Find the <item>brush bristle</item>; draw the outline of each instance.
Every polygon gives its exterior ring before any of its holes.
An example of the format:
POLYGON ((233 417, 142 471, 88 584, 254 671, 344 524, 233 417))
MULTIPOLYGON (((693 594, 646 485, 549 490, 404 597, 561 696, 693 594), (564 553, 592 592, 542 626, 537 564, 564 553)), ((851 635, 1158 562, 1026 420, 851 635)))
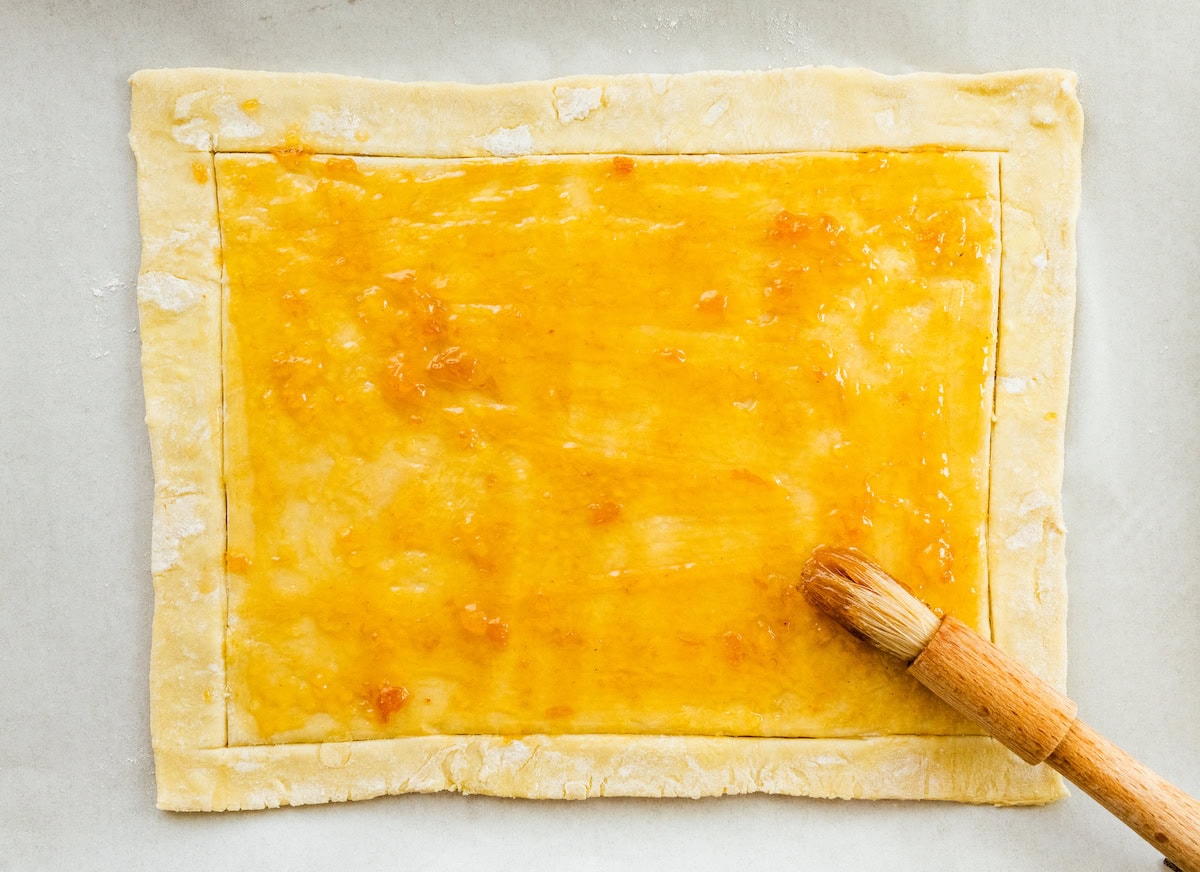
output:
POLYGON ((854 549, 820 546, 816 550, 801 572, 801 586, 804 596, 815 606, 833 617, 849 630, 882 650, 907 662, 914 660, 924 649, 939 626, 939 618, 923 603, 879 566, 854 549))

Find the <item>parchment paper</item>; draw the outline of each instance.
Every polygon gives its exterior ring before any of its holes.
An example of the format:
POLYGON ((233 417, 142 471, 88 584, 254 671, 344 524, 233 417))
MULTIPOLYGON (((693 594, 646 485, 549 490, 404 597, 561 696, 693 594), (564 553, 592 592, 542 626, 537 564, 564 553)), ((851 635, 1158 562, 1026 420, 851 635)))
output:
POLYGON ((1071 691, 1089 722, 1187 790, 1200 794, 1200 468, 1195 436, 1200 428, 1200 72, 1194 45, 1200 9, 1189 2, 797 2, 597 3, 533 0, 407 4, 368 0, 184 3, 16 2, 0 12, 0 386, 0 869, 496 869, 799 869, 988 870, 1157 869, 1157 855, 1080 792, 1051 808, 1010 810, 913 803, 847 803, 761 797, 656 802, 615 800, 549 804, 451 796, 411 796, 329 807, 190 817, 155 811, 147 716, 147 675, 151 601, 149 562, 151 478, 141 396, 134 294, 138 242, 132 157, 127 147, 129 74, 142 67, 204 65, 489 82, 571 74, 751 68, 826 63, 903 71, 974 72, 1056 65, 1078 70, 1087 120, 1080 242, 1080 296, 1069 430, 1066 494, 1070 587, 1071 691))

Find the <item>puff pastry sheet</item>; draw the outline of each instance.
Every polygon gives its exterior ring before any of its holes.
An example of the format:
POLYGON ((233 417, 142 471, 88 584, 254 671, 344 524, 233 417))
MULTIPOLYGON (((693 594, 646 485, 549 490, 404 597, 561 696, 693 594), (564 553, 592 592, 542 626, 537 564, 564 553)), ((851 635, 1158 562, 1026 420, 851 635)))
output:
POLYGON ((884 736, 855 739, 792 739, 623 735, 434 736, 331 743, 229 747, 223 645, 225 622, 225 511, 222 475, 222 266, 213 160, 221 152, 265 152, 299 139, 307 149, 328 154, 428 157, 514 156, 583 153, 681 154, 936 149, 1000 153, 1002 266, 988 537, 992 633, 996 642, 1061 688, 1065 679, 1065 576, 1060 490, 1075 281, 1074 225, 1080 186, 1081 113, 1073 73, 1035 70, 974 76, 919 74, 891 77, 853 69, 806 68, 775 71, 586 77, 493 86, 372 81, 338 76, 195 69, 142 71, 133 76, 132 143, 136 156, 143 250, 138 290, 147 417, 155 475, 152 559, 155 599, 151 678, 152 726, 160 808, 183 810, 247 809, 443 790, 538 798, 609 796, 698 796, 753 792, 845 798, 908 798, 1003 804, 1043 803, 1065 794, 1055 772, 1026 766, 991 739, 975 736, 884 736))

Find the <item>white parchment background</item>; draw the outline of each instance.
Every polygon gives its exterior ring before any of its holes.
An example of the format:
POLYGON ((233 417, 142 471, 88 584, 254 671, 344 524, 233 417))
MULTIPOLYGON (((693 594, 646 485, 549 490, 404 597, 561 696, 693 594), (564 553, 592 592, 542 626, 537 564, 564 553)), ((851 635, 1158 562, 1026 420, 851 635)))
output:
POLYGON ((356 804, 217 816, 181 816, 154 811, 147 710, 151 477, 140 387, 133 279, 138 265, 134 167, 127 145, 129 73, 141 67, 205 65, 487 82, 580 73, 671 72, 827 63, 903 71, 975 72, 1048 65, 1077 69, 1087 118, 1077 348, 1073 374, 1066 486, 1070 585, 1071 692, 1092 724, 1193 793, 1200 793, 1200 380, 1200 9, 1187 2, 765 2, 635 3, 334 0, 138 3, 9 1, 0 8, 0 656, 0 869, 498 869, 1111 870, 1158 869, 1156 855, 1080 793, 1050 808, 1010 810, 931 804, 829 802, 762 797, 660 802, 614 800, 553 804, 448 796, 391 798, 356 804))

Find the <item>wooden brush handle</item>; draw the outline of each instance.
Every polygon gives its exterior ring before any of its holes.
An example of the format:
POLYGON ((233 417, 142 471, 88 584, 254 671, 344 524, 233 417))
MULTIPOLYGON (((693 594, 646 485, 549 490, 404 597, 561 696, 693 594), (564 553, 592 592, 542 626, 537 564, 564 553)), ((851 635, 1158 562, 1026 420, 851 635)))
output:
POLYGON ((1185 872, 1200 872, 1200 802, 1165 780, 1081 721, 1076 720, 1064 740, 1047 759, 1048 763, 1134 830, 1185 872))
POLYGON ((1030 764, 1042 763, 1068 734, 1076 715, 1076 704, 996 646, 953 617, 945 617, 925 649, 909 667, 910 673, 952 706, 985 726, 990 733, 1030 764))
POLYGON ((908 671, 946 702, 983 725, 992 735, 1031 764, 1047 762, 1117 816, 1185 872, 1200 872, 1200 802, 1173 786, 1076 718, 1076 705, 1028 669, 953 617, 947 617, 908 671))

